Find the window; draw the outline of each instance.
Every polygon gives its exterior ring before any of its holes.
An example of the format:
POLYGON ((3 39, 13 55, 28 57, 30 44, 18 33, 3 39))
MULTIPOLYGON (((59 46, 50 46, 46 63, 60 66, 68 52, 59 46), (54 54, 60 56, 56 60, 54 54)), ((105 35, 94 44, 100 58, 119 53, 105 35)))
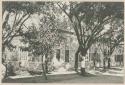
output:
POLYGON ((123 60, 123 55, 116 55, 115 57, 115 61, 118 62, 124 61, 123 60))
POLYGON ((35 61, 35 57, 32 57, 32 61, 35 61))
POLYGON ((59 61, 60 59, 60 49, 57 49, 56 53, 56 57, 59 61))
POLYGON ((69 62, 69 50, 65 50, 65 62, 69 62))

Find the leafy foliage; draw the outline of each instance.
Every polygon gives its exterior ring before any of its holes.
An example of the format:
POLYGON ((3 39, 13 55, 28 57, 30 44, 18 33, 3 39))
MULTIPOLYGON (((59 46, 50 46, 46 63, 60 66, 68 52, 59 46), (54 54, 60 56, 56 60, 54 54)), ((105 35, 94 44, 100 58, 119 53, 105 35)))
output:
MULTIPOLYGON (((22 34, 24 34, 23 38, 24 37, 22 41, 29 44, 30 45, 26 48, 24 49, 29 51, 31 52, 35 55, 39 56, 40 55, 44 55, 48 54, 52 52, 53 48, 57 43, 61 43, 63 39, 64 40, 65 39, 62 35, 62 33, 58 30, 62 28, 61 25, 61 23, 56 15, 56 12, 55 14, 53 9, 51 9, 51 4, 49 3, 48 3, 44 6, 48 6, 48 4, 50 4, 50 7, 46 7, 47 9, 42 10, 42 14, 40 10, 40 12, 39 17, 40 15, 40 20, 39 27, 36 27, 33 23, 32 26, 28 27, 29 30, 22 34)), ((64 26, 66 26, 65 24, 64 26)))
POLYGON ((123 3, 117 3, 113 2, 115 3, 99 2, 69 2, 68 4, 66 3, 58 3, 58 5, 62 10, 69 18, 72 24, 74 29, 80 46, 79 48, 84 49, 84 54, 83 52, 81 52, 85 55, 87 51, 88 47, 89 49, 90 47, 94 42, 94 41, 98 40, 98 38, 104 35, 104 34, 106 34, 101 32, 105 30, 105 27, 104 26, 110 23, 111 20, 117 18, 121 18, 119 19, 123 18, 123 10, 124 6, 123 3), (67 11, 68 10, 70 11, 67 11))
POLYGON ((11 40, 12 41, 14 37, 20 36, 23 35, 19 33, 21 32, 23 28, 22 28, 24 24, 30 17, 34 12, 38 12, 39 10, 40 5, 44 5, 44 1, 43 3, 39 3, 39 6, 38 3, 28 2, 23 2, 7 1, 3 1, 2 4, 2 10, 3 8, 2 12, 3 16, 2 14, 3 18, 2 29, 3 29, 2 34, 2 43, 3 49, 4 51, 5 47, 7 47, 11 49, 13 48, 10 48, 14 46, 11 44, 11 40))
POLYGON ((111 28, 108 32, 108 33, 103 36, 102 37, 98 39, 100 43, 101 41, 102 44, 105 43, 105 45, 109 47, 110 49, 109 53, 107 54, 111 55, 112 55, 112 54, 117 46, 123 43, 124 39, 124 23, 122 19, 114 19, 116 20, 111 23, 111 28))

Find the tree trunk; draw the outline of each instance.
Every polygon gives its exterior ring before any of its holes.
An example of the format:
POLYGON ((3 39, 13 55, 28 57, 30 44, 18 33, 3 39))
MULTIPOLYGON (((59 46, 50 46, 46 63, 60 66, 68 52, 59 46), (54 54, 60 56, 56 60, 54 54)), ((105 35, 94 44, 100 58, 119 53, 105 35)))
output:
POLYGON ((42 70, 43 70, 42 74, 45 80, 47 80, 46 70, 45 69, 45 64, 44 66, 45 62, 43 60, 43 55, 42 58, 42 70))
POLYGON ((76 72, 78 72, 78 69, 79 57, 80 50, 80 46, 79 46, 75 54, 75 62, 74 67, 76 72))
POLYGON ((5 67, 6 68, 5 75, 5 79, 7 76, 7 66, 6 59, 5 50, 5 46, 2 46, 2 63, 5 67))
POLYGON ((76 73, 78 69, 78 61, 79 57, 78 59, 79 55, 79 48, 75 54, 75 64, 74 66, 75 68, 76 73))
POLYGON ((45 70, 47 74, 48 72, 48 60, 46 56, 45 65, 45 70))
POLYGON ((86 74, 86 71, 85 70, 87 69, 85 68, 85 62, 86 62, 85 57, 87 53, 87 49, 86 48, 82 48, 80 49, 80 53, 82 58, 81 57, 82 61, 80 60, 81 61, 81 72, 80 73, 84 76, 86 74), (84 62, 84 64, 82 62, 84 62), (84 58, 83 58, 84 57, 84 58), (84 59, 84 60, 83 59, 84 59), (83 69, 83 70, 82 70, 83 69))
POLYGON ((47 74, 48 72, 48 54, 46 52, 45 59, 45 70, 47 74))
POLYGON ((81 69, 80 72, 83 77, 86 73, 85 68, 85 62, 86 62, 85 58, 87 51, 87 49, 82 47, 81 45, 80 47, 80 57, 79 55, 80 59, 80 64, 81 62, 80 69, 81 69))
POLYGON ((108 68, 109 70, 111 66, 110 65, 111 61, 109 57, 108 60, 108 68))
POLYGON ((87 49, 82 47, 83 46, 79 46, 79 47, 75 54, 75 63, 74 68, 75 66, 75 71, 78 72, 78 67, 79 57, 79 53, 83 56, 85 56, 87 52, 87 49))
POLYGON ((86 56, 87 52, 87 48, 82 47, 81 45, 79 49, 82 56, 86 56))
POLYGON ((45 70, 47 74, 48 72, 48 63, 49 62, 45 61, 45 70))
POLYGON ((44 79, 47 80, 47 77, 45 69, 44 64, 42 63, 43 75, 44 79))
POLYGON ((103 60, 103 70, 105 71, 106 70, 105 61, 105 57, 103 60))
POLYGON ((93 60, 94 70, 96 70, 96 63, 95 59, 93 60))

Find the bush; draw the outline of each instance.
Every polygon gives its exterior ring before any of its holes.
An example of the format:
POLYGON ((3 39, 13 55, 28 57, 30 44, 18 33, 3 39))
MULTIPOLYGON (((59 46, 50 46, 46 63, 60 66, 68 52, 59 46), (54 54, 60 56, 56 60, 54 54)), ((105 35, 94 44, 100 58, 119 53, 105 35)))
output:
POLYGON ((31 75, 35 75, 36 74, 40 75, 42 72, 42 63, 36 62, 29 62, 28 71, 31 75))
POLYGON ((7 76, 14 76, 15 74, 14 69, 14 65, 13 67, 12 62, 9 62, 7 65, 7 76))

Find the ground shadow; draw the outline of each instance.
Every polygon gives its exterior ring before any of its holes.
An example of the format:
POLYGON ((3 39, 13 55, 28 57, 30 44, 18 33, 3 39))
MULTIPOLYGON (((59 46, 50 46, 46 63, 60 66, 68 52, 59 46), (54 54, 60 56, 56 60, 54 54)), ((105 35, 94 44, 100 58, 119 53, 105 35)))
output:
POLYGON ((89 73, 84 74, 86 75, 82 75, 79 73, 74 73, 72 74, 65 74, 51 75, 47 75, 48 79, 49 80, 46 80, 42 77, 44 76, 39 76, 27 78, 23 78, 13 79, 7 78, 3 80, 2 79, 2 83, 47 83, 60 81, 65 80, 71 80, 75 78, 78 78, 83 76, 84 77, 92 77, 96 76, 89 73))

